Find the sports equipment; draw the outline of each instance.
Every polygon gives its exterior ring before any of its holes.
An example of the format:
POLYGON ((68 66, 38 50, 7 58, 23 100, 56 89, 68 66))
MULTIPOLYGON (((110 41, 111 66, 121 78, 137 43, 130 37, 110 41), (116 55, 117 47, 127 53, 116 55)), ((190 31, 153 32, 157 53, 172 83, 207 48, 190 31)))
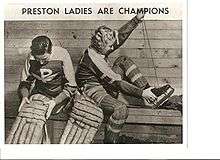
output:
MULTIPOLYGON (((46 119, 47 107, 49 106, 44 105, 44 102, 46 102, 50 100, 49 98, 43 95, 39 94, 35 94, 30 97, 30 103, 28 104, 26 103, 22 106, 20 111, 12 127, 6 140, 7 145, 8 144, 36 144, 43 143, 43 139, 45 135, 46 133, 47 135, 46 126, 46 119)), ((47 142, 44 143, 49 143, 49 139, 47 137, 47 142)))
POLYGON ((98 130, 103 120, 103 112, 101 108, 99 108, 95 102, 89 98, 84 94, 82 95, 76 95, 74 102, 74 107, 73 105, 72 110, 69 116, 70 116, 67 123, 63 133, 61 137, 60 142, 62 144, 87 144, 92 142, 94 137, 98 130))
POLYGON ((143 97, 145 101, 145 105, 151 106, 151 107, 155 109, 156 108, 161 105, 173 94, 174 90, 175 89, 170 86, 170 85, 166 84, 168 85, 165 85, 161 87, 156 88, 152 87, 149 88, 150 90, 157 98, 155 101, 151 102, 150 103, 146 101, 144 97, 143 97))

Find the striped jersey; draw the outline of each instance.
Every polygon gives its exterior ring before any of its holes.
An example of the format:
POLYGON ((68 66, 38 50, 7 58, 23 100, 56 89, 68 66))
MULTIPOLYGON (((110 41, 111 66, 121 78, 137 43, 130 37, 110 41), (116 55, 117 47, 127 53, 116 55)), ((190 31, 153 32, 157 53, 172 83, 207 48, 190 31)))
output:
MULTIPOLYGON (((89 48, 85 50, 84 54, 81 58, 78 64, 76 72, 76 81, 79 88, 84 87, 85 84, 106 85, 110 85, 115 81, 119 81, 121 80, 121 76, 113 71, 109 65, 107 61, 107 57, 96 52, 96 50, 90 47, 89 48)), ((129 21, 118 30, 117 33, 118 33, 116 38, 119 42, 114 44, 111 50, 109 50, 107 55, 108 55, 114 51, 122 45, 137 26, 140 21, 135 17, 133 19, 129 21)))

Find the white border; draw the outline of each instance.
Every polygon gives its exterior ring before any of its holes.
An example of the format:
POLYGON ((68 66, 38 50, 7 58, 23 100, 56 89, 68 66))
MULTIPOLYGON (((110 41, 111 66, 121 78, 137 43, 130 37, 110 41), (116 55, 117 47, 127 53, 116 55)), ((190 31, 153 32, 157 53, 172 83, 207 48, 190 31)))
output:
MULTIPOLYGON (((42 145, 1 145, 2 151, 2 158, 55 158, 108 158, 161 158, 172 156, 176 158, 180 157, 188 152, 187 145, 187 131, 186 133, 187 125, 187 116, 183 116, 184 130, 184 139, 183 144, 173 144, 171 145, 165 144, 127 145, 109 145, 103 144, 96 145, 92 144, 88 145, 42 145)), ((184 100, 184 107, 187 107, 187 54, 186 46, 187 42, 186 40, 187 36, 186 25, 186 14, 184 11, 183 17, 184 25, 183 34, 183 55, 184 60, 183 72, 183 82, 184 90, 183 88, 184 100)), ((4 107, 1 107, 1 126, 3 126, 4 119, 4 115, 3 113, 4 107)), ((120 3, 134 3, 134 1, 130 0, 121 0, 120 3)), ((47 3, 59 3, 59 0, 47 0, 47 3)), ((109 3, 118 2, 117 0, 106 0, 105 3, 109 3)), ((1 142, 5 143, 4 142, 4 133, 2 135, 3 129, 1 133, 1 142)), ((16 3, 27 2, 24 0, 17 0, 16 3)), ((3 62, 4 58, 2 53, 1 64, 5 64, 3 62)), ((187 115, 187 111, 188 110, 184 109, 184 115, 187 115)), ((14 3, 14 0, 9 0, 8 3, 14 3)), ((85 3, 89 1, 84 0, 79 2, 85 3)), ((38 3, 40 2, 35 0, 31 3, 38 3)), ((184 3, 184 9, 186 12, 186 3, 184 3)), ((92 2, 99 3, 103 3, 100 1, 94 1, 92 2)), ((78 2, 71 1, 71 3, 80 3, 78 2)), ((1 32, 2 38, 4 34, 1 30, 1 32)), ((3 45, 2 45, 1 49, 3 54, 3 45)), ((4 92, 1 92, 3 98, 4 96, 4 92)), ((1 39, 1 45, 3 43, 3 39, 1 39)), ((1 106, 5 106, 1 102, 1 106)), ((170 2, 173 0, 166 0, 170 2)), ((141 0, 140 3, 145 1, 141 0)), ((3 26, 2 22, 0 26, 3 26)), ((0 18, 4 19, 3 16, 0 18)), ((161 0, 164 2, 165 0, 161 0)), ((4 75, 3 73, 0 75, 4 75)))
POLYGON ((4 95, 4 53, 3 55, 4 51, 4 29, 3 31, 4 25, 4 19, 3 15, 4 11, 3 7, 1 5, 0 14, 0 20, 1 18, 0 24, 0 28, 3 28, 0 31, 0 37, 3 37, 0 40, 0 47, 1 45, 0 52, 3 54, 0 54, 0 62, 1 66, 0 71, 1 78, 0 85, 1 90, 0 95, 1 98, 2 96, 2 100, 0 102, 0 107, 1 105, 0 110, 0 147, 1 145, 0 149, 1 149, 0 155, 2 152, 2 148, 4 141, 4 97, 3 99, 4 95))

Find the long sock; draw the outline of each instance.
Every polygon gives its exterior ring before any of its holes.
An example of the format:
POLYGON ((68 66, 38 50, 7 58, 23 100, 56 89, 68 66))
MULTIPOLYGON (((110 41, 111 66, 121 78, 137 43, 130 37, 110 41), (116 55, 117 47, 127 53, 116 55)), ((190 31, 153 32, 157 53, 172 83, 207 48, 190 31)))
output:
POLYGON ((113 66, 113 70, 121 74, 123 70, 123 74, 124 78, 129 79, 127 80, 136 86, 142 89, 149 88, 150 86, 147 81, 147 80, 140 71, 136 64, 128 57, 124 56, 120 56, 122 57, 117 58, 113 66))
POLYGON ((125 120, 114 120, 112 116, 111 116, 109 120, 107 126, 106 124, 105 133, 105 143, 118 143, 119 139, 119 135, 123 126, 125 122, 125 120))

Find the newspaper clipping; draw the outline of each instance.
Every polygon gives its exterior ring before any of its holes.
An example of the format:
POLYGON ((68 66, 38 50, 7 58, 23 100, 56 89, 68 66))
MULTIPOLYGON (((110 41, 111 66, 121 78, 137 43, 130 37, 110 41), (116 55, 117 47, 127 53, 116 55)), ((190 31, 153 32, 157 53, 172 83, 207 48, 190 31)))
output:
POLYGON ((102 3, 94 4, 90 3, 64 4, 8 4, 5 10, 4 32, 5 82, 5 104, 4 108, 5 132, 5 144, 132 144, 184 144, 183 117, 184 107, 182 101, 183 94, 182 43, 182 7, 179 1, 169 4, 150 1, 146 3, 102 3))

